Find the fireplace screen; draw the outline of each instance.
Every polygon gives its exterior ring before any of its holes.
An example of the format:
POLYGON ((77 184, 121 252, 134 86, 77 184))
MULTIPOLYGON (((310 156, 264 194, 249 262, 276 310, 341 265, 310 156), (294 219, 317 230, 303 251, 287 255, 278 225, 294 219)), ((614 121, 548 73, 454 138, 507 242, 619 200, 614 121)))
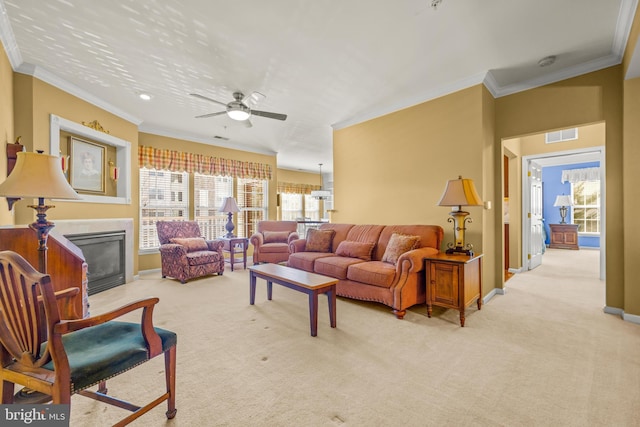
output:
POLYGON ((88 271, 87 275, 88 283, 88 295, 92 295, 103 291, 126 283, 125 268, 125 230, 120 231, 65 235, 65 237, 82 250, 84 256, 88 266, 88 271))

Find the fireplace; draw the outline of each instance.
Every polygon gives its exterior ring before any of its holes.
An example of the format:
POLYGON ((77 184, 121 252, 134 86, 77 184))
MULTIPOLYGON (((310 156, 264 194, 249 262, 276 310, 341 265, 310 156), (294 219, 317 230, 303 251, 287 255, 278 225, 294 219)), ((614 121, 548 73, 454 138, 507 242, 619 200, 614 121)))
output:
POLYGON ((89 296, 126 283, 126 271, 125 232, 123 229, 118 231, 88 233, 68 235, 64 236, 82 250, 88 269, 87 275, 88 283, 87 287, 89 296))

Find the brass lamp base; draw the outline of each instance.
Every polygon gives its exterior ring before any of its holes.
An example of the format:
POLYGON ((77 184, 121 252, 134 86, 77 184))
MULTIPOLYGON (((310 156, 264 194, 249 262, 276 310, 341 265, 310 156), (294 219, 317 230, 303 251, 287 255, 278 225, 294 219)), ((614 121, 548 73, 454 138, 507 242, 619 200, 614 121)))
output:
POLYGON ((453 222, 455 243, 448 243, 447 246, 446 254, 456 254, 473 256, 473 247, 470 243, 465 244, 465 234, 466 228, 465 226, 467 222, 472 222, 472 219, 468 217, 469 213, 470 212, 462 211, 459 206, 457 211, 451 211, 449 214, 448 222, 453 222))
POLYGON ((446 250, 446 254, 463 255, 467 255, 471 257, 473 257, 474 253, 472 249, 465 249, 461 247, 457 247, 453 248, 450 248, 446 250))

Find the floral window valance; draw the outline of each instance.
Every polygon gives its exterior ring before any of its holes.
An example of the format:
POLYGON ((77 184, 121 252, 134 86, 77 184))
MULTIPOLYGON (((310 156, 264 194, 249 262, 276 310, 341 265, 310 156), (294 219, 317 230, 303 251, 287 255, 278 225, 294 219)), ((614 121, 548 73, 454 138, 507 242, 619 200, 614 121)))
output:
POLYGON ((561 182, 563 183, 567 182, 574 183, 584 181, 596 181, 600 180, 600 167, 594 167, 590 168, 586 168, 563 170, 562 175, 561 182))
POLYGON ((138 161, 139 167, 144 167, 179 172, 198 173, 208 175, 213 175, 230 176, 240 178, 263 179, 271 179, 272 175, 272 170, 271 165, 267 164, 241 161, 208 156, 199 154, 183 152, 172 150, 155 148, 148 146, 138 146, 138 161))
POLYGON ((318 185, 304 184, 284 182, 278 182, 277 188, 278 193, 308 194, 311 194, 311 191, 320 190, 322 186, 318 185))

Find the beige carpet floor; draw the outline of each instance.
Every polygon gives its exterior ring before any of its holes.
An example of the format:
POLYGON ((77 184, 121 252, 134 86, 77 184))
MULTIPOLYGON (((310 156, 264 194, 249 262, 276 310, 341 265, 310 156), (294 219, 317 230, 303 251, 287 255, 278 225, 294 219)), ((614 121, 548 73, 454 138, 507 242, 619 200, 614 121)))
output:
MULTIPOLYGON (((274 301, 266 301, 266 282, 259 280, 255 306, 248 305, 248 270, 225 271, 224 276, 195 280, 183 285, 173 280, 161 279, 158 271, 144 273, 135 282, 89 297, 93 315, 145 296, 158 296, 161 300, 155 311, 156 325, 178 333, 177 417, 168 422, 164 415, 166 405, 156 408, 131 425, 145 426, 615 426, 640 426, 640 326, 603 313, 605 284, 598 279, 598 251, 547 250, 541 268, 514 276, 507 284, 507 294, 496 296, 479 311, 475 306, 467 310, 466 327, 459 327, 457 311, 434 308, 434 316, 428 319, 424 305, 410 309, 404 320, 397 320, 386 306, 339 298, 337 306, 338 328, 329 328, 326 298, 321 297, 317 338, 309 335, 307 296, 274 284, 274 301)), ((163 386, 163 362, 161 357, 109 381, 109 394, 143 403, 160 394, 163 386)), ((108 426, 127 413, 76 395, 72 400, 71 426, 108 426)))

